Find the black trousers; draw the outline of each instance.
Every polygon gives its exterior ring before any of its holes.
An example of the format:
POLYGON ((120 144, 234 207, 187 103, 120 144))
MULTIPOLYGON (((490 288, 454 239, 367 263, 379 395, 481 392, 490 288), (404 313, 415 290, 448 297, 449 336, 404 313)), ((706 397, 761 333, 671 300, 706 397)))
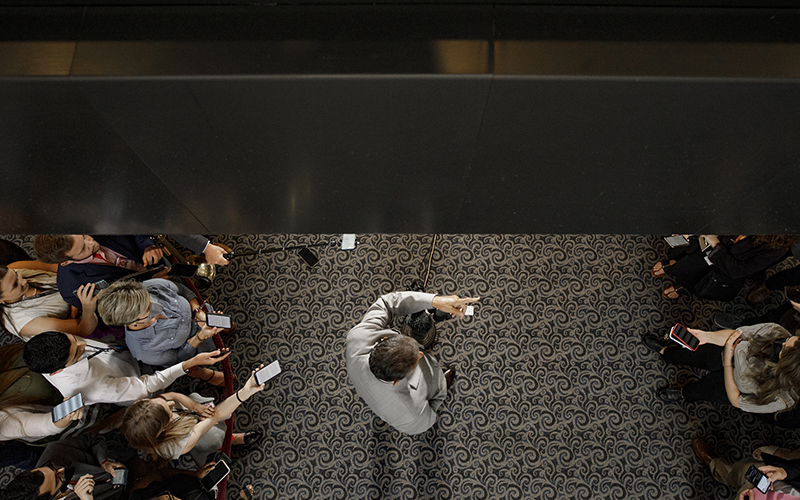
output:
POLYGON ((768 289, 775 291, 783 291, 786 286, 795 286, 800 285, 800 265, 777 273, 766 280, 766 285, 768 289))
POLYGON ((666 347, 663 356, 665 361, 670 364, 688 366, 702 369, 708 371, 706 375, 694 382, 690 383, 683 387, 683 397, 688 402, 707 401, 724 404, 729 403, 725 386, 722 356, 724 347, 715 345, 703 344, 695 352, 677 345, 666 347))

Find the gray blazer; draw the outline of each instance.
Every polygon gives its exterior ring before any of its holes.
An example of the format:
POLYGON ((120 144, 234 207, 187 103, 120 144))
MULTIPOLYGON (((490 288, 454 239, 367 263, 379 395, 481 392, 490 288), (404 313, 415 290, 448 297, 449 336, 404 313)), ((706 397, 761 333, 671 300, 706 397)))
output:
POLYGON ((346 339, 346 360, 348 375, 356 390, 375 414, 399 431, 408 434, 417 434, 427 431, 436 421, 436 412, 446 396, 446 384, 443 372, 437 361, 426 353, 412 373, 395 384, 377 379, 369 369, 369 354, 381 336, 399 334, 388 327, 393 317, 406 315, 432 307, 433 294, 414 292, 395 292, 381 297, 371 306, 360 323, 348 332, 346 339))

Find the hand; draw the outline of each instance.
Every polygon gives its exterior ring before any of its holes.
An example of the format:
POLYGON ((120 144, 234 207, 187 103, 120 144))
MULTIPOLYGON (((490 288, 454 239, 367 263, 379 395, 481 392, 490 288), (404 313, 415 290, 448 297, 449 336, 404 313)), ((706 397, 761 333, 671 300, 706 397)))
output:
POLYGON ((758 469, 766 475, 768 479, 772 482, 785 479, 787 476, 785 469, 779 467, 771 466, 763 466, 758 469))
POLYGON ((101 465, 101 467, 113 477, 116 477, 116 473, 115 469, 126 468, 124 464, 110 460, 111 459, 105 459, 101 465))
MULTIPOLYGON (((62 429, 70 425, 74 421, 82 419, 84 412, 84 408, 80 408, 68 414, 63 418, 54 423, 55 426, 62 429)), ((65 401, 70 398, 65 397, 62 401, 65 401)))
POLYGON ((203 253, 204 253, 207 262, 211 264, 222 265, 226 265, 230 262, 222 256, 227 252, 222 248, 209 242, 209 243, 203 253))
POLYGON ((163 256, 163 251, 158 245, 154 245, 149 247, 144 251, 142 259, 145 265, 151 265, 157 263, 163 256))
POLYGON ((725 343, 725 350, 726 352, 730 351, 732 353, 738 343, 743 332, 738 330, 737 330, 729 335, 725 343))
POLYGON ((215 407, 212 405, 204 405, 199 403, 195 403, 194 407, 191 409, 200 417, 200 421, 208 418, 212 418, 215 414, 215 407))
POLYGON ((77 296, 82 306, 84 316, 85 314, 93 314, 96 308, 97 298, 94 293, 96 285, 93 283, 81 285, 78 289, 77 296))
POLYGON ((712 248, 716 247, 719 243, 720 241, 716 235, 702 235, 706 240, 708 243, 712 248))
POLYGON ((197 366, 204 366, 216 364, 229 356, 231 352, 226 348, 222 349, 198 354, 189 360, 183 363, 184 370, 197 366))
POLYGON ((207 463, 195 472, 196 479, 201 479, 207 475, 216 466, 216 462, 212 461, 207 463))
POLYGON ((252 500, 253 496, 253 486, 251 485, 247 485, 241 490, 240 491, 240 497, 244 500, 252 500))
POLYGON ((74 491, 80 500, 93 500, 93 491, 95 483, 93 479, 91 474, 87 474, 78 479, 78 480, 74 487, 74 491))
POLYGON ((199 340, 203 341, 207 339, 220 332, 223 329, 218 327, 215 328, 209 327, 207 325, 202 327, 200 331, 196 334, 199 340))
POLYGON ((740 500, 754 500, 755 498, 754 490, 752 489, 744 489, 740 494, 738 498, 740 500))
POLYGON ((265 366, 262 364, 257 368, 251 371, 251 375, 245 383, 239 390, 239 394, 242 399, 248 398, 257 392, 262 391, 265 387, 265 385, 258 385, 255 379, 255 372, 259 370, 265 366))
POLYGON ((466 310, 467 304, 480 300, 480 297, 472 298, 460 298, 454 295, 446 296, 440 296, 436 295, 431 303, 433 307, 451 315, 462 319, 466 310))
POLYGON ((700 346, 701 345, 708 343, 708 336, 707 332, 698 329, 688 328, 687 329, 687 330, 698 338, 700 346))
POLYGON ((202 308, 196 312, 195 315, 194 319, 197 324, 202 327, 206 324, 207 319, 206 314, 206 313, 202 308))

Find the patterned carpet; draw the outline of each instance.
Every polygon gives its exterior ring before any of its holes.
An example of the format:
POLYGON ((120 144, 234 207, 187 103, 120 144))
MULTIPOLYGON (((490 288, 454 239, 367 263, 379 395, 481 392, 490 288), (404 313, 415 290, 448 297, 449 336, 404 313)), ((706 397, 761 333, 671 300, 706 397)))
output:
MULTIPOLYGON (((262 447, 237 455, 228 497, 233 499, 241 484, 253 483, 259 499, 409 499, 634 498, 653 499, 730 498, 735 491, 714 481, 706 467, 692 456, 691 438, 704 435, 715 450, 735 460, 744 458, 757 446, 768 444, 798 445, 798 433, 770 426, 731 407, 720 408, 710 404, 665 404, 656 398, 655 390, 673 380, 685 382, 696 376, 690 370, 668 367, 641 345, 639 335, 647 331, 662 333, 677 321, 706 329, 717 311, 754 314, 741 295, 728 304, 683 298, 671 302, 661 298, 662 281, 651 277, 647 269, 665 254, 666 244, 657 236, 603 235, 439 235, 433 256, 428 291, 482 297, 473 318, 442 324, 434 356, 458 369, 457 379, 433 429, 418 436, 400 435, 374 416, 348 383, 343 355, 345 334, 380 294, 407 289, 412 278, 424 278, 432 235, 360 235, 356 250, 316 249, 321 261, 311 269, 294 252, 239 258, 220 272, 207 297, 235 318, 240 329, 228 344, 234 352, 232 364, 241 382, 257 362, 279 359, 285 371, 263 392, 250 400, 235 416, 238 430, 262 425, 267 435, 262 447)), ((228 235, 215 238, 238 251, 326 241, 334 235, 228 235)), ((0 482, 5 485, 12 471, 4 470, 0 482)), ((27 248, 31 237, 16 237, 27 248)))

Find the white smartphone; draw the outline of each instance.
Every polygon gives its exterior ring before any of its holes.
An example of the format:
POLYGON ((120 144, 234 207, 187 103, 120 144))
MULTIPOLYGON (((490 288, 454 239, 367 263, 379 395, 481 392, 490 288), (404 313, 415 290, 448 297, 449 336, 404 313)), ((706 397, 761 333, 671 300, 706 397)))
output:
POLYGON ((82 393, 78 393, 60 404, 54 407, 52 411, 52 420, 54 423, 64 418, 69 414, 83 407, 84 405, 82 395, 82 393))
POLYGON ((356 244, 355 238, 356 234, 343 234, 342 239, 341 250, 351 250, 355 248, 356 244))
POLYGON ((688 245, 689 241, 685 237, 681 235, 677 235, 673 236, 665 237, 666 242, 673 248, 688 245))
POLYGON ((224 461, 221 460, 216 462, 216 466, 201 479, 201 484, 206 491, 210 491, 222 481, 223 479, 229 475, 230 471, 228 464, 224 461))
POLYGON ((472 316, 474 313, 474 306, 468 305, 466 308, 465 312, 465 316, 472 316))
POLYGON ((263 385, 264 383, 280 373, 281 369, 278 360, 276 360, 265 367, 259 370, 255 374, 255 380, 258 385, 263 385))

